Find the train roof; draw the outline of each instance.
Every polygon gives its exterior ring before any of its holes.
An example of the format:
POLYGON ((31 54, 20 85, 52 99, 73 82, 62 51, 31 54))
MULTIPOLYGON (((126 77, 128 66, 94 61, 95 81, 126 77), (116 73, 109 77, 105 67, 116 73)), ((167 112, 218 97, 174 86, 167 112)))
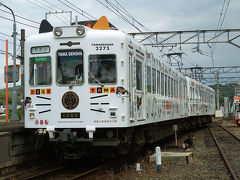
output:
MULTIPOLYGON (((118 30, 114 25, 109 22, 108 21, 106 17, 104 16, 102 16, 99 20, 95 20, 81 21, 71 23, 71 25, 82 25, 90 28, 97 29, 96 26, 99 27, 99 26, 96 25, 102 24, 100 25, 104 25, 105 28, 106 28, 105 26, 107 26, 107 29, 116 30, 118 30)), ((53 26, 45 19, 43 19, 40 25, 39 32, 39 34, 43 33, 52 32, 53 30, 53 26)))

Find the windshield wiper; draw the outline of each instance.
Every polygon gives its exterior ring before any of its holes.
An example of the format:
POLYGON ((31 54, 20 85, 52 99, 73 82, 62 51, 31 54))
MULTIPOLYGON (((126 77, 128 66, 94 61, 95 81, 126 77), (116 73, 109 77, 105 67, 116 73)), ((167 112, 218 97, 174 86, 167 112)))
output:
POLYGON ((96 81, 101 87, 105 87, 104 86, 95 76, 94 81, 96 81))
POLYGON ((80 80, 80 74, 77 74, 74 79, 71 83, 69 87, 70 91, 73 87, 77 82, 78 81, 80 80))

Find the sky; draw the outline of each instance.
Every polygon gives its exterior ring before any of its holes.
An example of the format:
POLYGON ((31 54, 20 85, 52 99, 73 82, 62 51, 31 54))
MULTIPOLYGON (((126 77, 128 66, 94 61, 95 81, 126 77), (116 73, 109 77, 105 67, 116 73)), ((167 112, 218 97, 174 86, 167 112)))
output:
MULTIPOLYGON (((226 14, 221 29, 240 29, 239 25, 240 13, 240 0, 203 0, 199 1, 193 0, 131 0, 107 0, 111 3, 118 7, 122 7, 138 21, 142 24, 149 30, 153 32, 164 31, 178 31, 191 30, 218 29, 219 17, 221 23, 226 10, 226 14), (224 1, 225 5, 223 6, 224 1)), ((77 9, 70 4, 71 3, 85 12, 98 19, 102 16, 106 16, 111 23, 115 25, 118 29, 127 33, 139 31, 116 15, 100 3, 106 4, 105 0, 2 0, 1 2, 11 8, 16 16, 18 37, 20 40, 20 30, 25 28, 27 37, 38 33, 39 24, 45 17, 47 13, 55 11, 72 11, 72 17, 78 16, 78 20, 90 20, 80 14, 80 10, 77 12, 67 6, 77 9), (18 23, 19 22, 27 24, 34 27, 31 27, 18 23), (23 17, 32 21, 27 21, 17 16, 23 17)), ((164 53, 180 52, 184 53, 183 58, 183 63, 184 67, 192 67, 197 64, 199 66, 213 66, 214 61, 214 66, 239 66, 240 49, 230 44, 217 44, 213 53, 213 61, 210 56, 211 48, 206 45, 200 45, 199 48, 203 53, 193 52, 197 45, 186 45, 182 46, 181 51, 179 48, 169 49, 165 48, 164 53)), ((0 10, 1 27, 0 25, 0 50, 5 52, 5 40, 9 39, 9 52, 12 53, 13 41, 11 37, 12 31, 12 22, 3 18, 12 19, 12 14, 5 13, 10 11, 1 5, 0 10)), ((69 12, 55 15, 48 14, 47 18, 53 26, 61 26, 69 24, 69 12)), ((3 81, 3 68, 5 65, 5 55, 0 54, 0 88, 6 87, 3 81)), ((240 45, 240 38, 233 41, 240 45)), ((9 56, 9 64, 12 64, 12 58, 9 56)), ((21 49, 17 46, 18 54, 21 49)), ((137 21, 132 21, 135 25, 137 21)), ((17 43, 19 46, 19 39, 17 43)))

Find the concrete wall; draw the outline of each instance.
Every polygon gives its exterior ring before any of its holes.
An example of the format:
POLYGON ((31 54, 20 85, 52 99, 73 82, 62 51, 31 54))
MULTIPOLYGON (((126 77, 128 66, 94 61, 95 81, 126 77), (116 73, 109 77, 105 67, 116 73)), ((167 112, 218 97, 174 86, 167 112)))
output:
MULTIPOLYGON (((42 149, 38 150, 35 150, 34 147, 36 139, 36 137, 32 131, 26 130, 22 127, 12 128, 5 128, 7 127, 0 129, 0 141, 0 177, 12 172, 16 171, 18 167, 21 167, 30 162, 33 163, 39 159, 43 160, 43 151, 42 149)), ((44 155, 46 156, 49 154, 47 153, 44 155)))

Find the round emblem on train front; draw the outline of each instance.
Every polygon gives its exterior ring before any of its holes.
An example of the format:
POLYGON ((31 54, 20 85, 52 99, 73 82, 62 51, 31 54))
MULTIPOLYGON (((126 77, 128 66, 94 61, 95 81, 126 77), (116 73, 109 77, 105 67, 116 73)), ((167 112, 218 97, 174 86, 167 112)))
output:
POLYGON ((63 95, 62 99, 62 103, 65 108, 71 110, 76 108, 79 103, 79 98, 77 94, 71 91, 68 92, 67 92, 63 95))

